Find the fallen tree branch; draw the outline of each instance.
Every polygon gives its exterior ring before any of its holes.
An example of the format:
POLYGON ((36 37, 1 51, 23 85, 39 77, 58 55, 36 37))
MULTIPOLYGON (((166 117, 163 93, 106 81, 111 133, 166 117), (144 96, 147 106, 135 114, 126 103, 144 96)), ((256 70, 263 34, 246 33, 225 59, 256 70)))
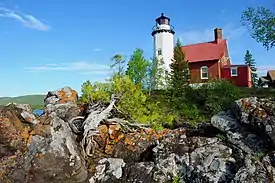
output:
POLYGON ((120 125, 134 128, 143 129, 149 128, 151 126, 148 124, 143 124, 131 123, 128 121, 123 119, 117 118, 112 118, 104 120, 108 123, 112 123, 114 122, 120 124, 120 125))
POLYGON ((78 134, 84 133, 83 132, 83 126, 84 128, 83 123, 83 121, 80 127, 78 125, 78 128, 75 124, 75 121, 80 120, 84 120, 84 117, 82 116, 78 116, 76 117, 75 117, 69 120, 68 123, 73 132, 73 133, 78 134))
POLYGON ((92 111, 88 116, 83 123, 84 127, 83 140, 82 138, 81 145, 85 156, 90 156, 93 154, 89 153, 94 150, 93 147, 95 147, 95 143, 93 139, 93 136, 98 134, 98 133, 97 129, 101 121, 105 120, 109 117, 110 113, 114 106, 116 100, 114 95, 112 95, 110 103, 108 107, 102 111, 97 109, 100 106, 98 105, 92 105, 90 111, 92 111))

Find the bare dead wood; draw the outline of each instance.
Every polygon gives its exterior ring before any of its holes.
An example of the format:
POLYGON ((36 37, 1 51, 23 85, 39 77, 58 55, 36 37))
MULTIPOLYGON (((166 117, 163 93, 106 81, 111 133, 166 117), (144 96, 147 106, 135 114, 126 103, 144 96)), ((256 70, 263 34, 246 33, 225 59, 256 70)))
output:
POLYGON ((69 120, 68 123, 73 132, 73 133, 78 134, 83 133, 82 128, 83 130, 83 124, 81 125, 81 129, 80 129, 76 126, 74 122, 77 120, 84 120, 84 117, 82 116, 79 116, 75 117, 69 120))
POLYGON ((83 151, 84 156, 92 156, 96 147, 97 143, 94 141, 93 137, 98 134, 98 127, 100 123, 107 124, 120 124, 124 130, 129 131, 136 131, 141 129, 145 129, 150 127, 151 126, 147 124, 131 123, 133 121, 130 117, 131 122, 128 121, 120 118, 109 118, 111 114, 111 111, 114 109, 120 113, 122 113, 115 105, 116 99, 113 94, 111 100, 107 107, 104 107, 101 102, 96 103, 94 104, 90 104, 88 109, 86 110, 89 114, 85 120, 83 116, 80 116, 72 118, 68 123, 74 133, 78 134, 83 133, 83 138, 81 142, 81 146, 83 151), (83 120, 83 123, 82 121, 78 120, 83 120))
POLYGON ((123 119, 117 118, 112 118, 104 120, 108 123, 116 123, 128 128, 130 130, 132 128, 145 129, 150 127, 151 126, 147 124, 143 124, 131 123, 128 121, 123 119))
POLYGON ((83 140, 82 138, 81 145, 85 156, 91 156, 93 153, 93 147, 95 147, 95 143, 93 139, 94 134, 95 135, 98 135, 98 131, 97 130, 99 125, 101 121, 106 120, 109 116, 114 106, 116 100, 115 99, 114 95, 113 94, 110 103, 108 107, 102 111, 98 110, 92 111, 88 116, 83 123, 84 127, 83 140), (91 151, 92 149, 92 153, 90 153, 91 151))

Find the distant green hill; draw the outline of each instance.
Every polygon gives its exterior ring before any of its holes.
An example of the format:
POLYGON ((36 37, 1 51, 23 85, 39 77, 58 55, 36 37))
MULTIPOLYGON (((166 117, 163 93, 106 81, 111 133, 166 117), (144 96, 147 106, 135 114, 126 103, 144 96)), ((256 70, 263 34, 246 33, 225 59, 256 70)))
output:
POLYGON ((26 96, 12 97, 3 97, 1 98, 0 96, 0 105, 5 105, 11 102, 23 104, 28 104, 36 108, 39 108, 44 105, 44 101, 45 95, 24 95, 26 96))

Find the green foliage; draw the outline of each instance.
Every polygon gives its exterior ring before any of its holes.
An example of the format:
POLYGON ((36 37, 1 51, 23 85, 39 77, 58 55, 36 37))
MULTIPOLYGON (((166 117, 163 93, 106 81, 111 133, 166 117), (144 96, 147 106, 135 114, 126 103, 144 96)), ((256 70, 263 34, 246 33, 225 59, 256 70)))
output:
POLYGON ((173 177, 173 182, 171 183, 180 183, 181 180, 179 176, 178 177, 177 175, 173 177))
POLYGON ((111 94, 115 94, 119 99, 116 105, 120 111, 127 115, 125 116, 131 117, 130 121, 134 122, 138 122, 146 124, 150 124, 156 129, 162 129, 164 125, 171 125, 173 120, 174 120, 174 116, 166 113, 160 108, 158 102, 149 100, 147 95, 143 93, 141 85, 137 85, 132 82, 128 75, 124 75, 120 76, 116 75, 106 84, 98 83, 91 84, 89 80, 82 84, 82 91, 81 102, 95 102, 99 100, 104 100, 102 101, 109 102, 111 94))
POLYGON ((257 155, 259 158, 263 158, 265 155, 265 153, 261 151, 257 153, 257 155))
POLYGON ((241 19, 242 24, 250 29, 252 33, 252 38, 254 38, 257 42, 262 43, 264 47, 268 50, 274 47, 275 45, 275 14, 269 9, 260 6, 256 8, 250 7, 245 11, 243 13, 241 19))
POLYGON ((228 108, 235 100, 239 99, 239 90, 236 86, 225 80, 218 80, 205 87, 207 88, 204 89, 208 90, 207 93, 209 94, 205 103, 207 111, 208 111, 212 114, 214 114, 220 112, 220 111, 228 109, 228 108))
POLYGON ((114 73, 120 76, 123 74, 124 65, 125 61, 125 59, 122 55, 118 54, 116 54, 110 59, 115 63, 111 64, 111 68, 117 68, 118 72, 117 70, 117 73, 114 73))
POLYGON ((182 110, 181 111, 181 117, 186 119, 185 120, 192 126, 196 126, 198 124, 206 121, 206 119, 204 115, 205 114, 202 114, 198 107, 194 104, 186 104, 186 102, 183 106, 182 110))
POLYGON ((245 56, 245 64, 249 66, 252 72, 251 74, 253 87, 257 87, 258 83, 258 80, 257 71, 255 59, 253 59, 253 57, 251 53, 250 54, 249 50, 247 50, 245 56))
POLYGON ((181 44, 179 40, 178 39, 176 46, 174 50, 174 60, 170 66, 171 67, 170 84, 171 85, 170 87, 171 93, 174 99, 174 101, 181 101, 183 96, 185 92, 184 92, 186 87, 189 82, 189 68, 188 63, 185 59, 185 56, 181 48, 181 44))
POLYGON ((258 161, 262 160, 262 158, 267 154, 261 151, 258 152, 254 154, 254 159, 258 161))
POLYGON ((275 89, 269 88, 239 88, 240 92, 240 98, 252 97, 265 98, 269 98, 267 97, 274 98, 275 96, 275 89))
POLYGON ((155 57, 151 59, 151 62, 149 68, 149 80, 150 78, 149 89, 150 91, 158 89, 163 89, 165 85, 166 81, 165 74, 164 62, 163 59, 160 59, 160 60, 155 57))
POLYGON ((107 82, 106 84, 102 83, 96 82, 93 84, 88 80, 82 84, 81 89, 82 94, 80 98, 80 101, 84 103, 87 103, 96 102, 100 100, 101 100, 104 102, 108 102, 110 99, 110 86, 107 82))
POLYGON ((218 134, 215 136, 219 139, 223 141, 226 141, 227 139, 228 138, 224 135, 222 134, 218 134))
POLYGON ((131 57, 127 65, 128 65, 126 72, 126 75, 128 75, 132 82, 137 85, 141 85, 143 87, 141 88, 146 88, 146 87, 148 80, 148 68, 150 64, 148 60, 145 59, 144 55, 143 50, 139 49, 136 49, 131 56, 131 57))
POLYGON ((240 93, 239 89, 235 86, 229 82, 225 80, 214 80, 210 82, 201 86, 200 88, 196 89, 190 87, 188 88, 188 92, 186 92, 186 99, 188 99, 188 103, 196 104, 197 107, 204 113, 209 116, 211 116, 216 113, 220 111, 228 109, 228 108, 235 100, 239 99, 240 93))

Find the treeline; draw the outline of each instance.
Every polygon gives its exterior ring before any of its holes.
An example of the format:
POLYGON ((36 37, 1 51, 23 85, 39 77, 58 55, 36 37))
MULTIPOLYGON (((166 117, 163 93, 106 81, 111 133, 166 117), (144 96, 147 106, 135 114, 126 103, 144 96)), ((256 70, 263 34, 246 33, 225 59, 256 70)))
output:
POLYGON ((85 103, 101 101, 104 102, 109 102, 111 94, 115 94, 119 99, 116 106, 127 119, 133 122, 147 123, 152 125, 155 129, 162 129, 163 127, 172 128, 175 124, 182 123, 188 123, 194 125, 203 122, 207 122, 210 116, 219 111, 226 109, 228 105, 239 97, 239 89, 228 82, 223 80, 216 80, 204 85, 197 89, 193 88, 189 86, 189 67, 184 54, 181 49, 181 44, 179 39, 174 49, 174 59, 170 67, 170 73, 164 66, 164 62, 155 58, 149 60, 145 58, 142 49, 135 49, 128 61, 124 56, 117 54, 112 59, 113 63, 111 66, 114 70, 113 76, 104 83, 97 82, 93 83, 87 81, 82 84, 82 95, 79 102, 85 103))

